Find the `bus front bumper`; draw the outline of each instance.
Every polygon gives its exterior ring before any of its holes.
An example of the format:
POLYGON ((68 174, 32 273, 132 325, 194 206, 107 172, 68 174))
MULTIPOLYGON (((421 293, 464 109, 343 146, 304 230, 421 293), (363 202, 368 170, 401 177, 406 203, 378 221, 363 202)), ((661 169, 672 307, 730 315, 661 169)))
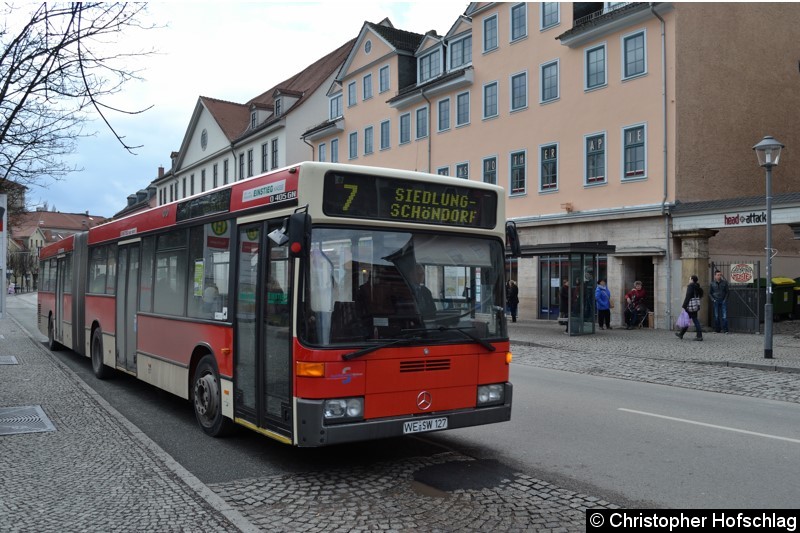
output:
POLYGON ((466 410, 458 410, 429 413, 424 416, 407 416, 338 424, 323 424, 323 400, 297 399, 297 445, 301 447, 312 447, 404 436, 410 434, 420 434, 405 432, 406 423, 447 418, 447 429, 453 429, 509 421, 511 416, 512 394, 512 383, 506 383, 504 401, 502 405, 490 406, 466 410))

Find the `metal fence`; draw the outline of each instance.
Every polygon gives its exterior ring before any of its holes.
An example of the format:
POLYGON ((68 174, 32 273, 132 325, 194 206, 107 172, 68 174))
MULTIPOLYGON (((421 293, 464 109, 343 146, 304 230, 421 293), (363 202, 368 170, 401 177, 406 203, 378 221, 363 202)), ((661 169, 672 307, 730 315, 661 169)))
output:
MULTIPOLYGON (((711 267, 709 279, 713 280, 715 270, 720 270, 729 284, 729 294, 727 308, 728 325, 731 332, 742 333, 760 333, 763 320, 763 306, 765 299, 765 288, 761 286, 760 260, 754 263, 747 261, 738 261, 729 262, 711 263, 711 267), (752 272, 748 273, 751 283, 732 283, 732 268, 738 265, 752 265, 752 272)), ((713 328, 714 322, 713 305, 708 305, 708 317, 709 323, 713 328)))

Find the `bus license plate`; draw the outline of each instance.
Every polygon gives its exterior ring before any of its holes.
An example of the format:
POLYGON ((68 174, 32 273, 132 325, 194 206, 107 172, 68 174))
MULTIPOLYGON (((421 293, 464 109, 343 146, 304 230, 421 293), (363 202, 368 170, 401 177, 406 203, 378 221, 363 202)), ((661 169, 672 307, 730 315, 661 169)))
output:
POLYGON ((446 429, 448 426, 448 419, 445 417, 441 418, 427 419, 405 422, 403 428, 403 433, 406 434, 432 431, 446 429))

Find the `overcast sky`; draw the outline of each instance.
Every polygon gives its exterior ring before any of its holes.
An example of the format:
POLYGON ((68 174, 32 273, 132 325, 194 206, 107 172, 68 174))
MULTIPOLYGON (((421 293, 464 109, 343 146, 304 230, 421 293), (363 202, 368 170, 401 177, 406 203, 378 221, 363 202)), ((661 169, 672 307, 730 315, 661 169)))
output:
POLYGON ((128 195, 146 187, 156 177, 159 166, 170 167, 169 153, 179 149, 199 95, 243 103, 296 73, 357 35, 365 21, 377 23, 387 16, 396 28, 421 33, 433 29, 443 36, 470 3, 459 1, 429 1, 422 2, 354 2, 284 3, 270 2, 230 3, 226 2, 154 3, 149 5, 149 17, 166 28, 147 32, 130 41, 131 49, 156 48, 160 54, 146 58, 142 82, 130 82, 113 103, 128 109, 141 109, 154 105, 151 110, 136 116, 112 115, 112 124, 130 145, 144 145, 132 155, 125 151, 99 121, 89 124, 89 130, 98 132, 95 136, 80 140, 73 162, 84 169, 44 188, 33 188, 27 193, 30 208, 46 203, 61 212, 78 213, 88 211, 93 215, 110 216, 125 207, 128 195))

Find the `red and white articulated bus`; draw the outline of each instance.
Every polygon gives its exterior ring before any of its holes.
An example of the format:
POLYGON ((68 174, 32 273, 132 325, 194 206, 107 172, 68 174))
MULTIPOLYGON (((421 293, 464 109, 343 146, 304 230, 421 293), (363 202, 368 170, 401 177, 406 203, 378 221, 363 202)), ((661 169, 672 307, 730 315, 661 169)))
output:
POLYGON ((306 162, 238 182, 98 226, 41 249, 38 325, 53 348, 64 346, 90 358, 95 375, 102 380, 117 370, 193 402, 197 421, 207 434, 220 437, 238 424, 290 445, 312 447, 509 421, 513 394, 508 372, 511 356, 504 311, 505 238, 517 243, 515 227, 505 224, 502 188, 467 180, 373 167, 306 162))

